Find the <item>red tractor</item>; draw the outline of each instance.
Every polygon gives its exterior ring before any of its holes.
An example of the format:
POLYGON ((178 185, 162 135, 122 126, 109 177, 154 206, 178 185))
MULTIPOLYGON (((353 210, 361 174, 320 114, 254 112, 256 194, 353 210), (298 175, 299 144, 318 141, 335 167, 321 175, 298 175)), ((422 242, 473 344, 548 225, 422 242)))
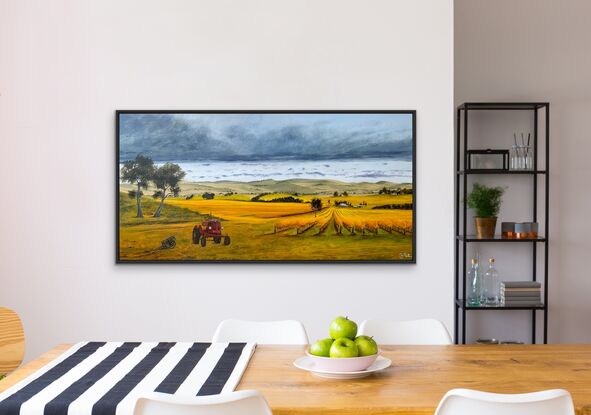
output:
POLYGON ((200 243, 202 247, 206 246, 207 241, 208 237, 212 239, 214 243, 219 244, 223 241, 224 245, 230 245, 230 236, 222 234, 223 227, 218 219, 207 219, 200 225, 195 225, 193 229, 192 240, 194 245, 200 243))

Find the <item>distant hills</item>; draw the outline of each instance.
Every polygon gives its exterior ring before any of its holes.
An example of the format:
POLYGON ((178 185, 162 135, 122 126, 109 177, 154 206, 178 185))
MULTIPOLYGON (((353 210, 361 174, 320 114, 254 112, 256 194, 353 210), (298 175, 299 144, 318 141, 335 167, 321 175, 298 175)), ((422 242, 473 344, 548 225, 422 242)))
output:
MULTIPOLYGON (((231 181, 201 182, 197 183, 193 182, 181 182, 181 195, 196 194, 201 194, 205 192, 212 192, 217 194, 230 192, 246 194, 274 193, 325 194, 331 194, 336 191, 340 193, 346 191, 351 194, 363 194, 376 193, 383 188, 393 189, 412 188, 412 184, 402 184, 383 181, 373 183, 369 182, 349 183, 333 180, 293 179, 279 181, 275 180, 269 180, 245 182, 231 181)), ((133 186, 123 182, 120 188, 124 191, 131 190, 133 186)), ((148 190, 147 194, 152 190, 148 190)))

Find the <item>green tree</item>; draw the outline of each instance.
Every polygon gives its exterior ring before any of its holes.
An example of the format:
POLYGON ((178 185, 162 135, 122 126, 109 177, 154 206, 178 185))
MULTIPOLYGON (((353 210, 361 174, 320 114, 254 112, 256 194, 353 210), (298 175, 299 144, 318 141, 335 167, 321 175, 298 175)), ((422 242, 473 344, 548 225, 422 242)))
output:
POLYGON ((137 185, 137 189, 129 192, 131 198, 135 196, 137 203, 137 211, 136 218, 143 218, 143 215, 141 203, 142 189, 147 189, 150 180, 151 180, 155 170, 153 160, 150 158, 138 154, 134 160, 125 161, 121 170, 121 180, 132 184, 137 185))
POLYGON ((322 200, 318 198, 313 198, 310 203, 311 203, 311 208, 314 210, 321 210, 322 208, 322 200))
POLYGON ((348 192, 346 191, 344 191, 342 195, 345 197, 348 197, 348 192))
POLYGON ((152 180, 157 189, 153 196, 156 199, 160 198, 160 204, 153 217, 160 217, 164 204, 166 198, 172 195, 178 196, 180 189, 179 182, 184 178, 186 173, 181 169, 179 165, 171 163, 166 163, 158 168, 157 167, 153 175, 152 180))

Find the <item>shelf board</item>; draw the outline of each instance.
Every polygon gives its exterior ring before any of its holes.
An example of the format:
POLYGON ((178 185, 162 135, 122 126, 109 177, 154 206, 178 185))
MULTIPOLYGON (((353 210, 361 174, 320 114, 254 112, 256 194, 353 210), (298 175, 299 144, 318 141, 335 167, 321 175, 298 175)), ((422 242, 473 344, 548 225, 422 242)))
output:
POLYGON ((463 110, 467 109, 472 110, 534 110, 546 107, 550 103, 544 102, 485 102, 465 102, 457 107, 458 109, 463 110))
POLYGON ((543 310, 547 307, 541 303, 537 305, 533 306, 479 306, 475 307, 466 305, 462 299, 456 299, 456 306, 463 309, 468 310, 477 310, 488 311, 497 310, 495 311, 504 310, 543 310))
POLYGON ((536 242, 546 242, 546 237, 531 238, 523 239, 507 238, 497 235, 492 238, 479 238, 474 235, 468 235, 465 237, 461 235, 455 237, 460 241, 471 242, 507 242, 511 243, 536 242))
POLYGON ((495 175, 530 175, 547 174, 546 170, 503 170, 492 169, 488 170, 461 170, 456 172, 457 175, 465 175, 463 174, 472 175, 480 175, 484 174, 495 175))

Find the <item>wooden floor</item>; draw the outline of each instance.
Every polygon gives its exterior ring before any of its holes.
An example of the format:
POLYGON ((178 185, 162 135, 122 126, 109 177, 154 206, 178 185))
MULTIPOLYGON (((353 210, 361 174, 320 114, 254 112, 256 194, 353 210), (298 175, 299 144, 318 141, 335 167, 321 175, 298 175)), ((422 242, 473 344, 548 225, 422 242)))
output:
MULTIPOLYGON (((304 348, 299 346, 258 346, 237 389, 257 389, 265 395, 275 415, 312 414, 342 415, 355 414, 433 414, 440 399, 449 389, 462 387, 501 393, 519 393, 558 388, 564 388, 572 394, 578 414, 591 414, 591 345, 542 345, 530 346, 508 345, 496 346, 469 345, 465 346, 382 346, 382 354, 394 362, 392 367, 383 372, 364 379, 352 380, 333 380, 319 378, 293 367, 292 362, 303 354, 304 348)), ((0 391, 4 390, 65 351, 68 346, 60 346, 44 356, 22 367, 0 383, 0 391)))

